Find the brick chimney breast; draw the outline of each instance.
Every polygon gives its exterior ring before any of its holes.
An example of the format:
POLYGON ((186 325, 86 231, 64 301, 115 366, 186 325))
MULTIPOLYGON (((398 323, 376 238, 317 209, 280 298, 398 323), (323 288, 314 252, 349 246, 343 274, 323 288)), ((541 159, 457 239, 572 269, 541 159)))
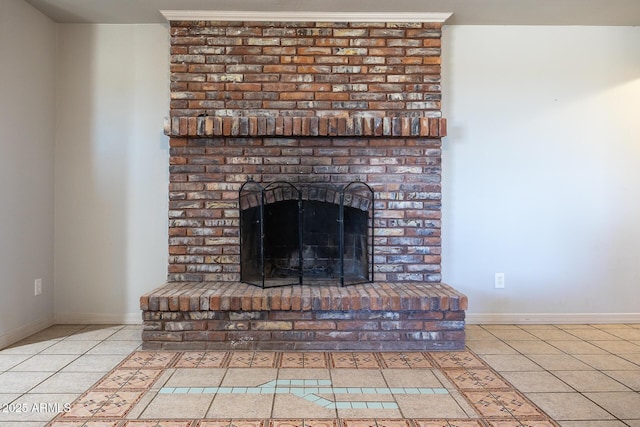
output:
POLYGON ((239 221, 238 190, 250 178, 263 183, 278 181, 337 185, 363 180, 375 190, 375 281, 440 282, 441 138, 446 135, 446 122, 441 113, 441 22, 333 22, 187 21, 171 20, 171 112, 165 123, 165 133, 170 136, 169 282, 239 281, 239 221))

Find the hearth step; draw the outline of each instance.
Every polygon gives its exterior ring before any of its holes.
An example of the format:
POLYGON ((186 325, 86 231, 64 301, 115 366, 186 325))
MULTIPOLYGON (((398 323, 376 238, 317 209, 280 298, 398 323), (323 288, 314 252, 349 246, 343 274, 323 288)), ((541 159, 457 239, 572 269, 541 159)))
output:
POLYGON ((142 339, 144 349, 209 350, 239 349, 254 350, 459 350, 464 348, 466 296, 448 285, 441 283, 371 283, 347 287, 331 286, 292 286, 264 289, 238 282, 203 282, 193 283, 171 282, 140 297, 144 328, 142 339))

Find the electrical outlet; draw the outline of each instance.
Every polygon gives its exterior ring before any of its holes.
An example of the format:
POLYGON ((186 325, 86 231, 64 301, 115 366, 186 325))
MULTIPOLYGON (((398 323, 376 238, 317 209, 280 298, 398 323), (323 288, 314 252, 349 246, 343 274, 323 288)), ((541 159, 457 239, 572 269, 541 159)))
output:
POLYGON ((495 273, 494 284, 494 285, 496 289, 500 289, 505 288, 505 273, 495 273))
POLYGON ((42 294, 42 279, 38 278, 40 279, 36 279, 34 283, 35 287, 34 292, 36 297, 37 296, 42 294))

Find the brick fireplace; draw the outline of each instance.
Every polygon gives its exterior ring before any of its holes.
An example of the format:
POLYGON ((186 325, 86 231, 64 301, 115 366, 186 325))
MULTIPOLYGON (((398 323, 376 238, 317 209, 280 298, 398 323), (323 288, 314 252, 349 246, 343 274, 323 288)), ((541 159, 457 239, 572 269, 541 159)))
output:
POLYGON ((144 324, 143 340, 147 348, 348 349, 456 349, 464 346, 464 315, 466 297, 441 281, 441 138, 446 135, 446 120, 442 117, 440 76, 441 22, 291 22, 171 21, 171 106, 164 132, 170 136, 169 239, 168 284, 141 297, 144 324), (338 188, 356 180, 373 188, 375 213, 372 223, 373 282, 349 287, 300 285, 265 290, 241 282, 239 189, 248 179, 264 185, 280 180, 298 186, 312 185, 338 188))

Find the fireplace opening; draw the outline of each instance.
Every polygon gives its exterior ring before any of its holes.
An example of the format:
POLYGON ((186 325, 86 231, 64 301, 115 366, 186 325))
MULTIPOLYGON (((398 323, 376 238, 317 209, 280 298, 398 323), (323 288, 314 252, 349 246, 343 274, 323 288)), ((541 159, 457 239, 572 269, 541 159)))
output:
POLYGON ((373 277, 373 191, 366 183, 352 182, 341 188, 316 184, 296 185, 285 182, 276 182, 263 186, 254 181, 247 181, 240 190, 240 227, 241 281, 263 287, 269 287, 300 284, 323 285, 338 284, 342 286, 353 284, 371 282, 373 277))

